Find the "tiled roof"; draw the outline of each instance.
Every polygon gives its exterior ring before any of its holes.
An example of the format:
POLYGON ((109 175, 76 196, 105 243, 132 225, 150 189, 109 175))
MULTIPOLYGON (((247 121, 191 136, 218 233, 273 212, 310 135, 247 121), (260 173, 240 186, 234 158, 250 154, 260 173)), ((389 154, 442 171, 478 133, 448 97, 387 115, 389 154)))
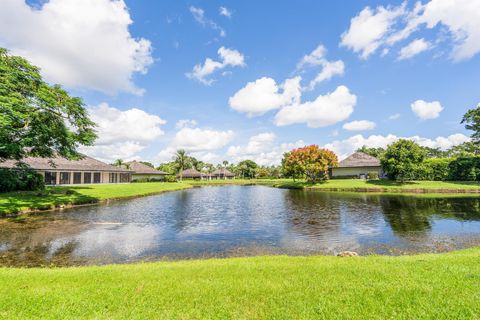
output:
POLYGON ((235 176, 234 174, 225 168, 220 168, 216 170, 210 175, 215 176, 229 176, 231 177, 235 176))
MULTIPOLYGON (((87 156, 83 156, 83 158, 78 160, 70 160, 61 157, 47 158, 28 157, 21 161, 31 168, 37 170, 55 170, 78 171, 98 171, 121 172, 131 172, 131 170, 113 166, 87 156)), ((0 167, 7 168, 15 168, 17 164, 17 161, 12 160, 8 160, 0 163, 0 167)))
POLYGON ((339 168, 352 167, 377 167, 381 165, 380 160, 374 157, 369 155, 362 152, 356 152, 345 159, 341 161, 340 161, 338 166, 339 168))
POLYGON ((143 163, 136 161, 132 161, 126 163, 129 167, 130 170, 137 174, 160 175, 168 175, 169 173, 157 170, 143 163))
MULTIPOLYGON (((181 173, 182 177, 187 178, 198 178, 202 177, 202 174, 196 170, 194 169, 186 169, 181 173)), ((177 175, 180 176, 180 175, 181 174, 177 175)))

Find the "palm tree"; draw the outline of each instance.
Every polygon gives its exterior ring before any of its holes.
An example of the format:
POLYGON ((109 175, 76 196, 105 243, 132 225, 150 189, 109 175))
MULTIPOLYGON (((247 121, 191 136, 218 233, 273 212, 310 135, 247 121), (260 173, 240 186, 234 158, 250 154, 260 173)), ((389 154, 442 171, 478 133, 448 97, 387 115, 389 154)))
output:
POLYGON ((125 169, 130 169, 130 165, 126 163, 125 162, 123 159, 117 159, 117 161, 116 159, 112 165, 118 167, 127 168, 125 169))
POLYGON ((187 154, 185 150, 181 149, 179 150, 177 150, 174 157, 174 162, 178 168, 180 173, 180 181, 182 181, 182 174, 184 170, 188 167, 190 162, 190 158, 187 154))
POLYGON ((227 160, 224 160, 222 163, 224 168, 228 168, 227 167, 229 163, 227 160))

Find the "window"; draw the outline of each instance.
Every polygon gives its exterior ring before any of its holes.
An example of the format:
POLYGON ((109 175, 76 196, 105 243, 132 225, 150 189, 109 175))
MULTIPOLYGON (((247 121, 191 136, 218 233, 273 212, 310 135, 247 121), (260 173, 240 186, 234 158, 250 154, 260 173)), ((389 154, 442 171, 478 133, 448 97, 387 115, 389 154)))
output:
POLYGON ((57 178, 56 172, 47 172, 49 171, 45 172, 45 184, 48 185, 55 185, 56 183, 56 176, 57 178))
POLYGON ((84 172, 84 182, 85 184, 89 184, 92 183, 91 176, 91 172, 84 172))
POLYGON ((80 184, 82 183, 81 180, 82 173, 80 172, 74 172, 73 175, 73 184, 80 184))
POLYGON ((70 182, 70 172, 60 172, 60 182, 58 183, 63 184, 69 184, 70 182))
POLYGON ((130 174, 128 173, 120 173, 120 182, 123 183, 130 182, 130 174))
POLYGON ((112 183, 116 183, 118 182, 117 175, 116 173, 110 173, 109 176, 109 182, 112 183))
POLYGON ((93 183, 100 183, 101 181, 101 173, 99 172, 95 172, 94 174, 94 178, 93 183))

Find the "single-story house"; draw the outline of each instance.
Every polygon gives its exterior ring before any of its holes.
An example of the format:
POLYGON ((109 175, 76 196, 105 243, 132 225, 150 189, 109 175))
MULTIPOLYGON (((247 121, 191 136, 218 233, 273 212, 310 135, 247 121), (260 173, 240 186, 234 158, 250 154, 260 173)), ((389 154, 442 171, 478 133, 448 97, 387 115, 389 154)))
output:
MULTIPOLYGON (((113 166, 87 156, 83 156, 80 160, 71 160, 61 157, 45 158, 29 157, 22 160, 27 166, 41 174, 44 177, 46 185, 82 184, 117 183, 127 183, 131 181, 132 171, 128 169, 113 166)), ((17 165, 17 161, 11 160, 0 162, 0 168, 16 169, 17 165)))
POLYGON ((203 180, 205 176, 205 175, 201 173, 195 169, 191 168, 193 169, 187 169, 183 171, 176 176, 179 178, 186 179, 203 180))
POLYGON ((210 178, 216 180, 221 179, 225 180, 230 179, 235 179, 235 174, 234 174, 225 168, 219 168, 210 174, 210 178))
POLYGON ((339 177, 348 177, 367 178, 369 172, 377 172, 379 177, 385 177, 379 159, 362 152, 356 152, 343 160, 339 162, 338 166, 330 169, 330 174, 332 178, 339 177))
POLYGON ((164 180, 165 176, 170 174, 169 173, 157 170, 143 163, 136 161, 126 162, 125 168, 132 170, 132 176, 131 181, 141 180, 164 180))

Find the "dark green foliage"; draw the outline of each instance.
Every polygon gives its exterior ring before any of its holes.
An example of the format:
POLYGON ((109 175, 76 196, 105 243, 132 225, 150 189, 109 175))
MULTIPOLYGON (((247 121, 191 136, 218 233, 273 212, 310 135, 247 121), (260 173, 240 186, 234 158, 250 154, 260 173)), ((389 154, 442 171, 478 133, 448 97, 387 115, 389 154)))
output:
POLYGON ((381 163, 384 171, 386 172, 389 179, 400 181, 414 180, 425 158, 425 152, 418 144, 413 141, 404 139, 401 139, 396 142, 388 146, 388 147, 381 159, 381 163))
POLYGON ((368 172, 368 179, 371 180, 375 180, 379 179, 379 175, 378 172, 368 172))
POLYGON ((480 157, 471 157, 467 158, 458 158, 452 161, 449 165, 449 180, 456 181, 480 181, 480 157))
POLYGON ((258 166, 254 161, 250 160, 244 160, 240 162, 239 162, 236 168, 236 170, 240 176, 240 177, 245 178, 255 178, 256 170, 258 166))
POLYGON ((6 49, 0 48, 0 161, 8 159, 20 160, 28 156, 50 157, 56 154, 68 158, 80 158, 77 148, 81 145, 92 145, 95 139, 94 124, 89 118, 81 98, 72 97, 58 85, 52 86, 43 81, 38 68, 32 65, 26 60, 21 57, 9 55, 6 49))
POLYGON ((40 190, 44 188, 44 181, 43 176, 30 169, 20 167, 14 170, 10 169, 6 169, 0 168, 0 192, 23 191, 29 191, 40 190))
POLYGON ((381 158, 385 152, 386 151, 385 149, 381 147, 376 148, 370 147, 368 147, 365 145, 355 151, 360 152, 362 152, 369 155, 377 158, 381 158))
POLYGON ((476 107, 476 108, 468 110, 466 114, 463 117, 461 123, 465 125, 465 129, 473 131, 471 137, 474 143, 479 144, 480 142, 480 105, 476 107))

